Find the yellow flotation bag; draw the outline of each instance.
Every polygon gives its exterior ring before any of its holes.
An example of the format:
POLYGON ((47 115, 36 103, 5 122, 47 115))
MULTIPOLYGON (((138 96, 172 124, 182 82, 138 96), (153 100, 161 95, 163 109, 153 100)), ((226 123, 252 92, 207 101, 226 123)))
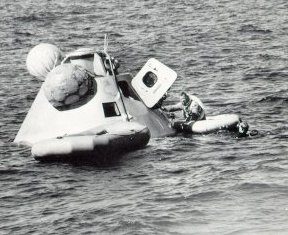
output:
POLYGON ((92 76, 84 69, 76 65, 70 64, 61 64, 55 68, 48 74, 44 84, 43 85, 45 95, 49 102, 55 107, 61 107, 77 103, 81 99, 88 95, 89 90, 93 89, 92 76))

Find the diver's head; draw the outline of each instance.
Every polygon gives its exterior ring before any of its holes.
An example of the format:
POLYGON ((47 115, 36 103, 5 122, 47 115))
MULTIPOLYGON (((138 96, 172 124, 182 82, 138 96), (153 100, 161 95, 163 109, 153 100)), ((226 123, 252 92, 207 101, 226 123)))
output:
POLYGON ((183 105, 186 105, 190 100, 189 95, 188 97, 187 93, 183 92, 181 92, 180 96, 180 100, 183 105))
POLYGON ((249 129, 249 126, 247 122, 240 121, 237 125, 238 129, 238 132, 239 134, 244 136, 245 135, 246 135, 249 129))

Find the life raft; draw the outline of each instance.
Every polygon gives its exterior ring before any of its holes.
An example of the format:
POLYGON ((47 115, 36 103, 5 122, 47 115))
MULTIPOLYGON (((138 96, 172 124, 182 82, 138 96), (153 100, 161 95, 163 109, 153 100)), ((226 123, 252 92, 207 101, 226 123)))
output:
POLYGON ((236 131, 237 129, 237 125, 241 120, 239 116, 235 114, 223 114, 221 115, 206 117, 206 120, 201 120, 194 122, 189 123, 181 122, 175 122, 173 126, 178 132, 182 132, 200 134, 205 134, 210 133, 221 130, 227 130, 236 131))

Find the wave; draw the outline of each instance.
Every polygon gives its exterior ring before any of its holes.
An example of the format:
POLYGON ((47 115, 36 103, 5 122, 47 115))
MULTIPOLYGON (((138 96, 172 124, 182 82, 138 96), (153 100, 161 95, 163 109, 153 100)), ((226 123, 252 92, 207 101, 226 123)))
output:
POLYGON ((263 98, 262 98, 255 103, 277 103, 279 102, 284 103, 288 102, 288 97, 284 97, 280 96, 268 95, 270 96, 267 96, 263 98))
POLYGON ((178 168, 174 169, 168 169, 162 170, 165 172, 171 174, 179 174, 187 172, 189 172, 189 169, 181 168, 178 168))
MULTIPOLYGON (((262 53, 258 55, 259 58, 266 61, 276 60, 277 61, 282 61, 286 62, 288 59, 280 55, 276 55, 264 53, 262 53)), ((277 49, 275 45, 274 47, 276 49, 277 49)))
POLYGON ((22 16, 18 16, 13 19, 19 21, 24 22, 28 22, 39 21, 43 20, 41 21, 45 20, 40 18, 42 17, 40 17, 35 14, 31 14, 31 15, 22 16))
POLYGON ((14 34, 17 35, 24 36, 28 36, 26 37, 30 36, 35 35, 29 32, 24 32, 16 30, 15 32, 14 30, 14 34))
POLYGON ((219 197, 225 192, 221 191, 217 191, 213 190, 215 191, 200 192, 189 195, 187 195, 184 197, 188 200, 193 200, 197 199, 198 201, 198 199, 203 200, 210 200, 216 197, 219 197))
POLYGON ((275 138, 278 138, 283 139, 287 138, 288 134, 287 135, 288 127, 288 126, 282 125, 270 131, 270 135, 275 135, 274 139, 275 138))
POLYGON ((0 175, 8 175, 15 174, 19 173, 19 170, 17 169, 2 167, 0 169, 0 175))
POLYGON ((265 34, 269 34, 273 32, 272 30, 268 29, 262 29, 257 26, 250 24, 246 24, 248 25, 243 25, 236 31, 243 33, 252 33, 265 34))
POLYGON ((265 183, 251 183, 245 182, 247 183, 243 183, 237 186, 238 189, 243 190, 251 190, 249 189, 254 190, 260 189, 262 190, 276 188, 274 187, 278 185, 276 185, 265 183))
POLYGON ((275 139, 288 139, 288 133, 286 134, 282 134, 275 137, 275 139))
POLYGON ((15 21, 20 21, 21 23, 40 22, 46 22, 47 20, 51 21, 56 19, 58 15, 50 13, 45 13, 42 12, 38 13, 34 13, 26 15, 13 17, 15 21))
POLYGON ((270 80, 276 78, 287 78, 288 76, 288 70, 283 69, 275 70, 268 68, 254 68, 245 72, 244 75, 243 80, 246 80, 257 79, 257 78, 270 80))

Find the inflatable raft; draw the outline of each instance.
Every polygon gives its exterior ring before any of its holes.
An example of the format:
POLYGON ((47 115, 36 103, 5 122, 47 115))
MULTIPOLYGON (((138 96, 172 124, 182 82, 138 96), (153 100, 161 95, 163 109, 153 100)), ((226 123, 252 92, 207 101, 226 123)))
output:
POLYGON ((177 131, 178 132, 192 133, 199 134, 205 134, 215 132, 221 130, 239 131, 238 130, 238 125, 241 121, 240 117, 238 115, 234 114, 221 114, 223 115, 211 116, 206 118, 206 120, 200 120, 195 122, 185 123, 184 121, 180 122, 175 122, 173 126, 177 131))

